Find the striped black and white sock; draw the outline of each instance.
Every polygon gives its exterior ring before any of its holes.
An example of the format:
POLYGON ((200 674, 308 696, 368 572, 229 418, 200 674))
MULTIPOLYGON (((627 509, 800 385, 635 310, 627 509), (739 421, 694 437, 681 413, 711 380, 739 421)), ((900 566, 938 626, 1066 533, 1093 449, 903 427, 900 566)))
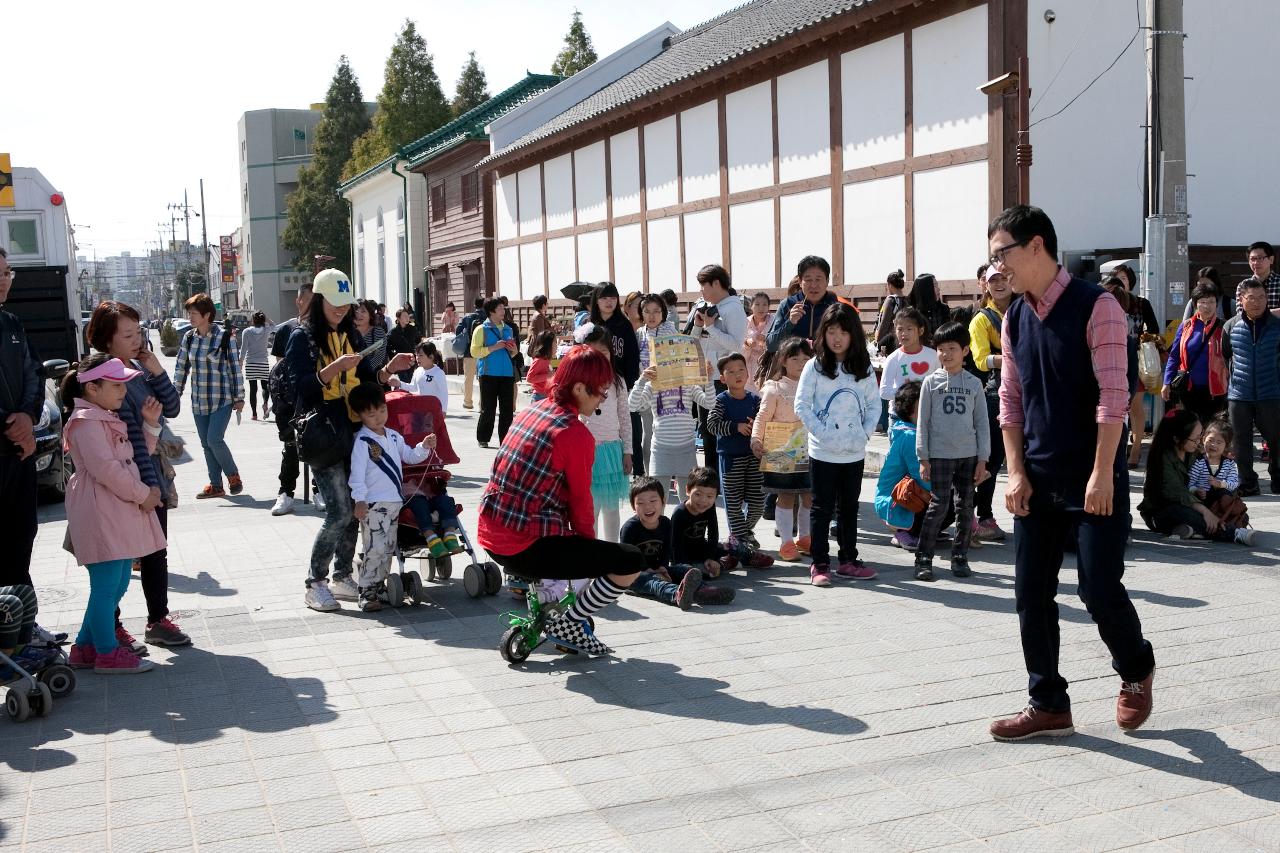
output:
POLYGON ((596 578, 579 594, 575 603, 568 613, 574 618, 585 621, 588 616, 598 611, 617 600, 626 589, 611 582, 606 576, 596 578))

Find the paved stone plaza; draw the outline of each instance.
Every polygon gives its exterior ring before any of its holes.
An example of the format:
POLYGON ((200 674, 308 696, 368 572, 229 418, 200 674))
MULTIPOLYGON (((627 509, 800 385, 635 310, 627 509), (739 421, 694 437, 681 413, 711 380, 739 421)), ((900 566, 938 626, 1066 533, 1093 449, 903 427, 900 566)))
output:
MULTIPOLYGON (((876 582, 814 589, 798 564, 732 578, 738 601, 726 608, 677 609, 628 596, 598 619, 600 636, 618 651, 613 659, 566 658, 540 649, 521 667, 508 667, 496 650, 510 596, 470 600, 458 580, 430 587, 430 604, 396 611, 318 614, 303 607, 303 577, 319 517, 309 505, 293 517, 271 518, 279 453, 274 427, 248 419, 228 435, 247 487, 238 498, 195 502, 205 471, 189 413, 173 424, 197 458, 178 465, 181 506, 170 515, 171 602, 194 647, 152 651, 155 672, 116 678, 81 672, 78 689, 43 720, 0 724, 0 848, 31 851, 294 850, 518 851, 909 850, 1280 850, 1280 632, 1277 533, 1262 533, 1256 548, 1198 542, 1165 543, 1141 528, 1130 550, 1129 586, 1156 652, 1155 714, 1137 735, 1122 735, 1112 720, 1119 683, 1067 569, 1062 575, 1063 669, 1072 684, 1077 735, 1061 740, 998 745, 987 736, 988 720, 1020 709, 1026 685, 1013 606, 1011 542, 972 552, 973 578, 919 584, 869 507, 874 481, 863 483, 862 556, 881 571, 876 582)), ((65 523, 61 505, 43 507, 34 569, 44 626, 76 630, 88 591, 87 575, 61 548, 65 523)), ((463 458, 452 484, 469 531, 492 453, 476 447, 473 418, 455 397, 449 433, 463 458)), ((1280 497, 1251 500, 1254 524, 1266 532, 1280 526, 1280 497)), ((145 609, 136 583, 123 601, 127 625, 140 637, 145 609)), ((758 528, 767 548, 777 548, 770 524, 758 528)))

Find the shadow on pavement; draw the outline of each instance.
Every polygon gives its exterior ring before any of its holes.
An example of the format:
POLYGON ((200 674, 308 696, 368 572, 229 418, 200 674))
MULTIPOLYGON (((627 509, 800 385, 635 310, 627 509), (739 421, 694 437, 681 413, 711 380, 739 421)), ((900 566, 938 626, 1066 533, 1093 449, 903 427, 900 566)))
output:
POLYGON ((191 593, 214 597, 224 597, 237 595, 238 589, 222 587, 218 580, 205 571, 199 571, 194 579, 175 572, 170 571, 168 575, 170 592, 191 593))

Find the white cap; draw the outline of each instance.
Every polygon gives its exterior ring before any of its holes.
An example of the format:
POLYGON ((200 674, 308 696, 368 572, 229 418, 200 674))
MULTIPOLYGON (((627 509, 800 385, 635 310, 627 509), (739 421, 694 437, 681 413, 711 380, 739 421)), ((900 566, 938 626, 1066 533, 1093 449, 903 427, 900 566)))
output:
POLYGON ((321 271, 315 276, 313 286, 314 293, 324 297, 329 304, 338 307, 354 304, 356 300, 350 280, 346 273, 336 269, 326 269, 321 271))

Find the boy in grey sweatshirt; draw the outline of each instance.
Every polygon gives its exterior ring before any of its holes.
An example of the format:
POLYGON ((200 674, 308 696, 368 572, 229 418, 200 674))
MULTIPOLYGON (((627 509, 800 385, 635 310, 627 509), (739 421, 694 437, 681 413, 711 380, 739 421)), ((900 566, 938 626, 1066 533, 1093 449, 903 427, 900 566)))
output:
POLYGON ((917 451, 922 477, 932 485, 932 498, 926 511, 915 560, 915 579, 934 581, 932 561, 938 536, 951 502, 953 489, 957 506, 956 534, 951 555, 951 571, 956 578, 970 576, 967 554, 972 533, 975 487, 989 476, 986 468, 991 443, 983 383, 963 368, 971 339, 968 330, 960 323, 950 322, 940 326, 934 336, 934 344, 940 365, 922 384, 917 421, 917 451))

